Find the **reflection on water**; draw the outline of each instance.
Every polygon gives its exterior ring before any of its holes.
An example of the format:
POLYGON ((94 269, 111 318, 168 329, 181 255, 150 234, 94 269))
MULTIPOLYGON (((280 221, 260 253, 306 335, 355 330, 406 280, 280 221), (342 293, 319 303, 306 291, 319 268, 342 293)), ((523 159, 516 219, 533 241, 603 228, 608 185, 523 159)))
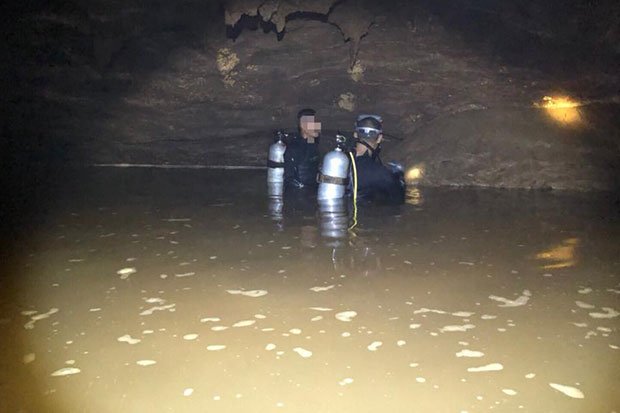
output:
POLYGON ((408 186, 406 191, 405 198, 405 202, 408 204, 415 206, 420 206, 423 204, 423 200, 422 193, 417 187, 413 186, 408 186))
POLYGON ((312 194, 297 192, 276 196, 265 189, 265 175, 234 171, 103 171, 76 174, 66 187, 54 188, 55 198, 28 241, 19 244, 7 277, 0 278, 0 340, 3 356, 0 371, 0 411, 67 412, 170 412, 405 412, 611 412, 618 409, 620 300, 619 215, 604 199, 531 192, 410 190, 408 198, 420 200, 397 206, 359 204, 356 227, 352 228, 351 205, 318 205, 312 194))
POLYGON ((284 228, 284 222, 283 209, 284 205, 283 194, 283 183, 279 182, 269 182, 267 187, 268 203, 269 201, 268 207, 271 218, 276 224, 276 228, 281 232, 284 228))
POLYGON ((347 201, 344 197, 340 199, 322 200, 319 204, 320 223, 321 233, 327 246, 336 247, 344 245, 349 225, 349 215, 347 205, 347 201))
POLYGON ((572 267, 577 264, 576 253, 576 249, 579 244, 579 238, 567 238, 558 245, 554 246, 547 250, 536 254, 536 258, 542 261, 541 268, 546 269, 556 269, 572 267))

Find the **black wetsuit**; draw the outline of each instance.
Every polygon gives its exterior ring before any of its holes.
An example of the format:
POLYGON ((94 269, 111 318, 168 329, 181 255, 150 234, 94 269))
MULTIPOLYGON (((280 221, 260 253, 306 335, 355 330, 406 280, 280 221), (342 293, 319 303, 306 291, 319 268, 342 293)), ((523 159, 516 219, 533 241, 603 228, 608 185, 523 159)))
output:
POLYGON ((284 155, 284 174, 285 184, 289 186, 302 187, 312 187, 317 185, 316 178, 320 160, 318 149, 318 143, 315 138, 315 143, 308 143, 308 141, 299 135, 295 135, 287 142, 287 148, 284 155))
POLYGON ((358 198, 363 199, 374 199, 389 202, 402 202, 404 199, 404 182, 401 174, 396 173, 381 163, 378 158, 374 158, 366 152, 364 155, 355 157, 355 161, 357 172, 358 185, 357 192, 358 198))

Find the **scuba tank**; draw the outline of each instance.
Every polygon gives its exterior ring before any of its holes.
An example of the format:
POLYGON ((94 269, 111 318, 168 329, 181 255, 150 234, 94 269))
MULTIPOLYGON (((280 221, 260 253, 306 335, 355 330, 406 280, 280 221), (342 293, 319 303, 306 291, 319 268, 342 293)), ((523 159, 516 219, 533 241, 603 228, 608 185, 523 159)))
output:
POLYGON ((336 139, 337 143, 337 147, 325 155, 318 178, 319 185, 317 199, 321 201, 342 198, 345 196, 345 191, 347 184, 347 180, 349 165, 349 159, 345 151, 345 144, 346 138, 338 133, 336 139))
POLYGON ((274 144, 270 145, 267 165, 268 167, 268 172, 267 183, 284 183, 284 154, 286 150, 286 146, 283 140, 286 138, 286 134, 279 130, 275 132, 274 144))

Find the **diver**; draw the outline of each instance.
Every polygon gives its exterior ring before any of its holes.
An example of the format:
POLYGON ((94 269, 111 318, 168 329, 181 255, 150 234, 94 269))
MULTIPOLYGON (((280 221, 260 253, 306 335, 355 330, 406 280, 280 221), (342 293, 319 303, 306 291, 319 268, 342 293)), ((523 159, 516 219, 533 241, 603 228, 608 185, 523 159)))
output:
POLYGON ((355 173, 357 181, 357 199, 370 199, 384 201, 391 203, 399 203, 404 201, 405 191, 404 171, 402 167, 395 163, 382 164, 379 154, 383 140, 382 119, 376 115, 359 115, 355 124, 354 140, 355 144, 353 149, 355 166, 355 173))
POLYGON ((297 115, 299 131, 289 139, 284 156, 284 181, 286 186, 299 188, 310 187, 316 187, 317 183, 317 176, 320 159, 318 149, 318 142, 321 129, 321 124, 315 120, 316 111, 308 108, 299 111, 297 115))

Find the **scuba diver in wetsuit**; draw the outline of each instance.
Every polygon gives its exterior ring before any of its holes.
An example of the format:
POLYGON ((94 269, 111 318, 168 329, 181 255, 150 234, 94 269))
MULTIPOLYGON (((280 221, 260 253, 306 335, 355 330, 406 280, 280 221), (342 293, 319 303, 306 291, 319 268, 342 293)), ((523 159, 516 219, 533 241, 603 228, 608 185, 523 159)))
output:
POLYGON ((318 149, 318 142, 321 129, 321 124, 315 120, 316 112, 312 109, 302 109, 297 116, 298 120, 299 132, 293 135, 287 144, 286 150, 284 154, 284 179, 286 187, 294 187, 298 188, 309 187, 314 187, 318 184, 316 181, 320 159, 318 149))
POLYGON ((356 121, 354 134, 355 144, 353 149, 357 179, 357 197, 361 199, 375 199, 390 202, 403 202, 405 193, 405 186, 402 167, 397 164, 391 163, 384 166, 379 157, 383 137, 381 117, 374 115, 360 115, 356 121))

